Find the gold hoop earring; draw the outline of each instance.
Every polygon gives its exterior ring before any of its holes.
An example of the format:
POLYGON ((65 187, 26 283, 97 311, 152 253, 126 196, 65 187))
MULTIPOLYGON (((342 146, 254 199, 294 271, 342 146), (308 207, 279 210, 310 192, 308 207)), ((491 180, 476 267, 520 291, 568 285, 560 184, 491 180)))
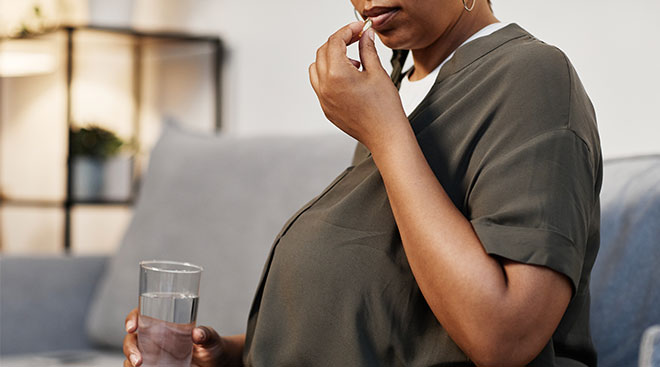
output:
POLYGON ((471 12, 474 8, 477 0, 473 0, 473 3, 471 7, 468 7, 466 3, 466 0, 462 0, 465 10, 468 10, 466 11, 471 12))

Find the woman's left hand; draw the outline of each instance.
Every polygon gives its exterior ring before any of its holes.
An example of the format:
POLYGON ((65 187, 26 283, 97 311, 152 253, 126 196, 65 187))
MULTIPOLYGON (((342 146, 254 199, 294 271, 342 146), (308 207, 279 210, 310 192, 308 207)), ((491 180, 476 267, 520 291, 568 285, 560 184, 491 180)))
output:
POLYGON ((385 141, 398 129, 409 127, 398 92, 387 73, 381 65, 374 43, 374 29, 367 30, 359 40, 359 53, 363 70, 359 70, 360 62, 348 58, 346 54, 347 46, 357 41, 363 26, 363 22, 354 22, 340 29, 330 37, 326 43, 317 50, 316 61, 309 66, 310 81, 326 116, 333 124, 371 149, 371 146, 385 141))

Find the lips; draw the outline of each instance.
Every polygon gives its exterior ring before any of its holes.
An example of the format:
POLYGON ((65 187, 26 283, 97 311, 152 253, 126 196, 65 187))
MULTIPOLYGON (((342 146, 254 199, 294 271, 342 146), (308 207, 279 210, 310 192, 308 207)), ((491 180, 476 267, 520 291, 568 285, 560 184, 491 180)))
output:
POLYGON ((366 9, 362 14, 365 18, 369 17, 372 21, 374 30, 379 30, 385 27, 386 23, 401 9, 397 7, 373 7, 369 9, 366 9))

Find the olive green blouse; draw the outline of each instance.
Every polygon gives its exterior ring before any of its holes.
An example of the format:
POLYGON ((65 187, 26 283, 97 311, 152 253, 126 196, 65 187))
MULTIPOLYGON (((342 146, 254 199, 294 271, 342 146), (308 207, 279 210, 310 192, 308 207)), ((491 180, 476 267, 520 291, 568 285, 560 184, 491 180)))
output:
MULTIPOLYGON (((566 275, 573 282, 573 297, 554 335, 530 366, 595 366, 596 358, 589 331, 589 278, 599 245, 599 195, 602 175, 600 146, 593 107, 574 70, 563 52, 538 40, 514 23, 492 34, 464 45, 441 70, 431 91, 408 118, 427 161, 455 205, 471 222, 488 254, 524 263, 542 265, 566 275)), ((473 365, 432 314, 411 273, 381 177, 368 151, 359 144, 352 164, 319 195, 292 217, 277 237, 270 253, 249 315, 244 361, 248 366, 466 366, 473 365)))

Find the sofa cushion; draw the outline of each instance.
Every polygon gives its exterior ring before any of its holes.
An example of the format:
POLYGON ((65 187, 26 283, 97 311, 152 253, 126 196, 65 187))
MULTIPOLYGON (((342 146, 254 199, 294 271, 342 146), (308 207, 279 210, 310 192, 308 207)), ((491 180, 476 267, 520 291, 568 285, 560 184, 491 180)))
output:
POLYGON ((592 300, 591 319, 592 335, 598 354, 599 366, 636 366, 642 334, 647 327, 660 322, 660 155, 605 161, 603 184, 601 196, 601 247, 592 273, 591 284, 592 300))
POLYGON ((5 366, 4 354, 35 354, 40 352, 87 349, 91 348, 84 332, 84 316, 88 311, 92 293, 105 267, 107 259, 103 257, 76 257, 64 256, 0 256, 0 360, 0 365, 5 366))
POLYGON ((201 282, 198 324, 212 326, 224 335, 244 333, 250 304, 269 249, 275 236, 288 217, 317 194, 349 164, 355 145, 355 140, 342 134, 292 137, 249 137, 211 136, 188 132, 170 124, 164 130, 151 155, 149 167, 143 182, 132 220, 118 251, 111 261, 93 301, 87 324, 88 333, 95 342, 105 345, 120 347, 124 334, 124 317, 138 302, 138 262, 147 259, 164 259, 189 262, 205 267, 201 282))

